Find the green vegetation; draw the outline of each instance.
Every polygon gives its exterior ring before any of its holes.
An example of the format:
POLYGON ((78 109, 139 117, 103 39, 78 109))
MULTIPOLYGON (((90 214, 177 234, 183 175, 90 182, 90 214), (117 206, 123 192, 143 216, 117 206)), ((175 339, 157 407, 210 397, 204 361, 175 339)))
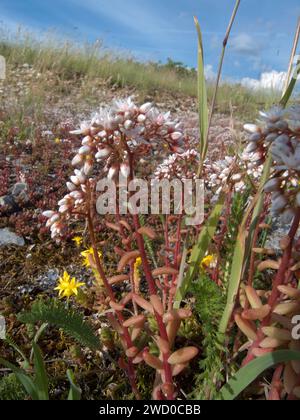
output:
MULTIPOLYGON (((81 87, 89 95, 89 83, 95 80, 102 79, 107 85, 116 88, 132 88, 138 90, 141 94, 154 96, 158 93, 169 93, 175 95, 189 96, 196 99, 197 95, 197 73, 195 69, 190 69, 179 62, 175 62, 169 58, 166 64, 151 62, 140 62, 133 58, 106 50, 99 41, 93 45, 78 46, 68 42, 60 44, 56 41, 51 40, 51 36, 47 41, 38 41, 29 35, 20 33, 18 36, 12 39, 7 36, 0 35, 0 54, 5 57, 9 68, 21 65, 28 64, 43 75, 50 71, 56 75, 58 85, 61 81, 73 81, 77 83, 84 81, 81 87)), ((218 92, 217 110, 226 113, 234 112, 240 115, 253 115, 258 107, 267 107, 279 100, 275 92, 254 92, 238 84, 222 83, 218 92)), ((213 94, 213 83, 209 82, 207 87, 209 102, 213 94)))

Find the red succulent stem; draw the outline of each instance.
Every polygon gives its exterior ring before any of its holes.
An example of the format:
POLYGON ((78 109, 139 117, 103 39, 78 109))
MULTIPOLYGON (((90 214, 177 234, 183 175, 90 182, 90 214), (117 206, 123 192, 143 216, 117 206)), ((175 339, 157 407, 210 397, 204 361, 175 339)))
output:
MULTIPOLYGON (((95 233, 93 219, 90 211, 88 211, 87 218, 88 225, 90 238, 93 251, 94 258, 97 270, 102 280, 107 293, 112 302, 116 302, 115 296, 112 288, 108 281, 100 260, 96 243, 95 233)), ((128 357, 128 361, 127 368, 128 375, 131 386, 136 398, 141 400, 141 397, 136 384, 136 376, 133 361, 132 363, 132 358, 128 357)), ((118 320, 122 328, 123 335, 126 345, 128 349, 134 346, 133 345, 128 329, 129 328, 124 327, 123 324, 125 320, 121 312, 119 311, 115 311, 118 320)), ((88 187, 88 193, 91 198, 91 192, 88 187)))
MULTIPOLYGON (((176 240, 174 256, 174 266, 177 270, 178 266, 177 260, 180 252, 181 238, 181 225, 183 218, 182 214, 181 213, 178 219, 177 224, 176 240)), ((177 277, 177 275, 173 275, 172 278, 171 286, 169 294, 168 310, 171 310, 173 306, 175 293, 176 293, 175 289, 177 277)))
MULTIPOLYGON (((132 216, 134 225, 136 239, 142 262, 142 264, 149 290, 150 295, 157 295, 157 290, 156 285, 154 280, 146 253, 144 240, 142 235, 138 232, 141 226, 140 225, 138 214, 137 215, 135 211, 132 216)), ((172 385, 173 383, 171 366, 168 361, 171 352, 167 352, 162 354, 163 359, 164 377, 164 383, 169 385, 171 385, 167 387, 168 390, 166 394, 168 400, 174 400, 174 392, 172 392, 172 385)), ((166 327, 163 321, 163 317, 154 309, 154 313, 156 320, 160 336, 165 341, 169 342, 169 340, 166 327)), ((133 156, 128 146, 124 140, 124 145, 127 151, 128 155, 130 171, 129 179, 133 180, 134 176, 133 161, 133 156)))
POLYGON ((243 366, 247 364, 254 359, 252 352, 253 348, 258 347, 261 341, 264 337, 262 330, 262 328, 269 325, 271 317, 272 312, 277 302, 279 295, 278 286, 284 283, 289 267, 292 253, 294 239, 298 229, 300 221, 300 207, 295 216, 288 234, 289 241, 288 245, 284 251, 282 259, 278 270, 275 278, 273 282, 271 295, 268 300, 268 303, 271 308, 270 315, 264 319, 258 332, 258 338, 253 343, 249 349, 246 357, 243 362, 243 366))
MULTIPOLYGON (((150 295, 157 295, 157 291, 154 279, 153 278, 145 250, 144 241, 142 235, 137 232, 139 230, 140 226, 138 215, 134 214, 133 217, 134 225, 136 233, 136 238, 139 251, 141 256, 142 262, 143 267, 149 290, 150 295)), ((172 384, 172 373, 170 364, 168 363, 168 359, 170 355, 170 352, 166 353, 163 353, 163 362, 165 377, 165 383, 172 384)), ((165 324, 164 324, 162 316, 154 310, 156 320, 161 338, 168 342, 169 340, 165 324)), ((170 400, 174 400, 173 392, 170 392, 166 397, 170 400)))

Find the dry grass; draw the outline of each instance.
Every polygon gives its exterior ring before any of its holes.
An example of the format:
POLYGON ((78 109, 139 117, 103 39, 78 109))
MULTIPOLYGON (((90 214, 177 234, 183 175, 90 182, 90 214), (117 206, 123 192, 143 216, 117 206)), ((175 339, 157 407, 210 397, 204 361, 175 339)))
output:
MULTIPOLYGON (((127 87, 136 89, 143 94, 155 95, 165 92, 177 95, 195 97, 197 93, 196 82, 196 71, 187 69, 182 66, 166 65, 151 62, 145 63, 139 62, 132 58, 118 55, 104 49, 101 44, 79 46, 69 43, 60 44, 56 41, 38 41, 29 35, 20 34, 13 39, 2 36, 0 40, 0 54, 6 58, 8 65, 12 67, 26 63, 42 74, 50 71, 56 75, 59 80, 77 81, 84 79, 86 85, 99 78, 109 85, 119 88, 127 87)), ((234 110, 236 114, 247 116, 255 113, 258 107, 267 107, 279 99, 274 92, 253 92, 238 84, 222 84, 219 90, 217 107, 219 112, 227 113, 234 110)), ((212 98, 212 84, 208 89, 209 98, 212 98)))

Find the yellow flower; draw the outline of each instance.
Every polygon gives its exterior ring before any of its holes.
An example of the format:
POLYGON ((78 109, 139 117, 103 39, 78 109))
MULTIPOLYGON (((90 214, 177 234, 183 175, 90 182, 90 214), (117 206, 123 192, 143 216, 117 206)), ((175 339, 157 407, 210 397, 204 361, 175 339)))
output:
POLYGON ((58 286, 53 290, 57 290, 60 298, 64 298, 64 297, 68 298, 73 295, 78 295, 78 288, 82 287, 86 283, 78 282, 76 281, 75 277, 71 278, 69 274, 65 271, 64 270, 63 276, 59 278, 58 282, 58 286))
POLYGON ((54 141, 57 145, 58 144, 62 141, 58 138, 55 138, 54 141))
POLYGON ((216 256, 214 255, 206 255, 202 260, 200 264, 200 268, 204 270, 211 267, 215 262, 216 260, 216 256))
MULTIPOLYGON (((91 257, 94 258, 94 254, 93 249, 91 246, 90 248, 82 252, 81 251, 81 255, 84 259, 83 264, 83 266, 88 267, 92 266, 91 265, 90 260, 91 257)), ((102 254, 99 250, 98 252, 98 255, 100 259, 102 258, 102 254)))
POLYGON ((142 264, 142 260, 141 257, 137 257, 139 258, 136 258, 134 265, 134 271, 135 273, 139 273, 139 268, 142 264))
POLYGON ((83 238, 79 236, 74 236, 76 237, 72 238, 72 242, 73 240, 78 248, 82 243, 83 241, 83 238))

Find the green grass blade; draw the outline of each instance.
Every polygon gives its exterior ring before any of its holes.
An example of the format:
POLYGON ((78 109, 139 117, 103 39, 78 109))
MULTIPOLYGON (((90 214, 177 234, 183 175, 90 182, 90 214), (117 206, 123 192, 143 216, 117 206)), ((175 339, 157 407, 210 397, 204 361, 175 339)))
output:
POLYGON ((238 235, 235 247, 233 258, 231 271, 229 281, 226 306, 220 323, 219 330, 220 333, 225 334, 230 319, 233 311, 237 294, 239 289, 243 268, 243 264, 245 252, 245 248, 246 232, 244 227, 241 227, 238 235))
POLYGON ((225 334, 233 311, 237 294, 239 289, 244 267, 246 248, 247 231, 246 227, 247 221, 252 210, 256 205, 261 195, 261 191, 258 191, 248 208, 245 214, 240 227, 235 246, 231 269, 230 275, 228 283, 227 300, 226 306, 219 326, 219 331, 221 334, 225 334))
POLYGON ((29 360, 21 349, 15 342, 12 337, 10 337, 7 333, 6 336, 5 341, 22 357, 23 361, 24 361, 22 366, 26 369, 27 367, 28 369, 30 365, 30 361, 29 360))
POLYGON ((17 379, 21 384, 24 388, 27 393, 32 399, 33 400, 39 400, 38 390, 37 389, 32 379, 21 369, 20 369, 12 364, 1 358, 0 359, 0 364, 1 364, 12 371, 15 375, 17 379))
POLYGON ((49 384, 48 378, 43 358, 41 351, 38 345, 37 345, 34 341, 32 345, 33 347, 34 360, 35 376, 35 384, 38 391, 39 399, 40 400, 49 400, 48 388, 49 384))
POLYGON ((71 401, 77 400, 81 400, 81 394, 82 394, 81 390, 75 383, 75 378, 73 373, 71 370, 67 370, 67 376, 70 383, 70 388, 68 396, 68 400, 73 400, 71 401))
POLYGON ((199 117, 200 139, 200 154, 202 161, 205 159, 206 154, 208 145, 207 142, 207 135, 209 122, 208 115, 208 110, 207 93, 205 76, 204 71, 204 66, 203 47, 201 30, 198 19, 194 17, 198 38, 198 105, 199 117))
POLYGON ((266 182, 269 178, 272 163, 272 159, 271 154, 269 154, 265 163, 262 176, 260 183, 259 189, 257 194, 258 198, 255 206, 253 212, 250 225, 249 230, 246 246, 246 250, 245 261, 250 257, 251 251, 255 244, 253 245, 254 233, 259 222, 259 217, 263 208, 264 198, 265 197, 264 193, 263 188, 266 182))
POLYGON ((242 368, 229 380, 227 384, 223 386, 220 392, 221 394, 221 399, 228 400, 233 400, 240 395, 243 390, 248 386, 266 370, 277 364, 294 360, 300 360, 300 352, 298 352, 287 350, 279 350, 257 358, 242 368))
POLYGON ((297 60, 297 61, 295 70, 291 80, 280 102, 280 104, 284 107, 286 106, 291 96, 296 85, 298 76, 300 73, 300 59, 297 60))
POLYGON ((179 281, 177 287, 177 292, 175 297, 174 308, 177 309, 179 308, 182 300, 185 296, 189 288, 191 283, 197 274, 201 260, 203 259, 214 236, 222 211, 224 204, 224 198, 225 197, 221 196, 218 201, 208 219, 206 223, 203 227, 198 237, 198 239, 192 250, 188 268, 186 275, 183 279, 181 283, 179 281))

